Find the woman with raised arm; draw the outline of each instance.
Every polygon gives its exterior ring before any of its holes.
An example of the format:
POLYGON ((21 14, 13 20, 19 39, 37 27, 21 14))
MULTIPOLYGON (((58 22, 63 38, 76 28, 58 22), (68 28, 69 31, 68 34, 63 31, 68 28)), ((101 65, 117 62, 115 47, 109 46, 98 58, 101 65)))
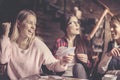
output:
POLYGON ((61 72, 61 71, 65 71, 67 68, 67 64, 73 59, 73 55, 65 56, 64 55, 64 59, 60 60, 55 59, 50 51, 46 45, 40 40, 35 36, 36 25, 37 21, 36 15, 33 11, 29 10, 24 10, 20 11, 16 19, 15 25, 14 25, 12 34, 9 39, 8 35, 10 31, 11 24, 7 22, 2 24, 5 30, 5 32, 0 40, 1 47, 0 54, 0 63, 4 64, 7 63, 7 73, 10 79, 11 80, 17 80, 26 77, 36 74, 40 74, 41 65, 43 64, 46 65, 49 70, 61 72))

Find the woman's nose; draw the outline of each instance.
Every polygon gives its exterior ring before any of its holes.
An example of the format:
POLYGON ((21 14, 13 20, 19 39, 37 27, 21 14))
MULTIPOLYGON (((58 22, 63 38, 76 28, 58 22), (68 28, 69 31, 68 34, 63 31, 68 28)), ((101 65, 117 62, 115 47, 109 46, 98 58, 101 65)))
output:
POLYGON ((114 30, 112 27, 111 29, 112 33, 114 30))
POLYGON ((34 31, 36 29, 36 25, 32 25, 31 29, 32 28, 34 31))
POLYGON ((115 32, 114 28, 111 28, 111 33, 114 34, 115 34, 115 32))
POLYGON ((80 27, 79 23, 76 23, 76 27, 80 27))

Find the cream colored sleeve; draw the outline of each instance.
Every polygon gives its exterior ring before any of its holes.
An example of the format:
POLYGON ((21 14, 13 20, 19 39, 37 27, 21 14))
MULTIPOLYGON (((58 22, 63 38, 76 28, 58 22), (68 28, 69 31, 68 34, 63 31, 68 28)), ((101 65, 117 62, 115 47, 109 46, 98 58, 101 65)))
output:
POLYGON ((0 47, 1 45, 0 54, 0 63, 3 64, 7 63, 8 62, 10 58, 10 54, 12 49, 11 47, 11 43, 9 37, 3 36, 4 37, 0 39, 0 47))
POLYGON ((52 54, 50 50, 43 42, 39 42, 39 46, 40 44, 39 49, 43 56, 44 57, 42 57, 44 61, 43 60, 43 65, 47 65, 45 66, 50 70, 58 72, 65 71, 67 69, 67 65, 65 65, 65 66, 60 64, 60 61, 55 58, 52 54))

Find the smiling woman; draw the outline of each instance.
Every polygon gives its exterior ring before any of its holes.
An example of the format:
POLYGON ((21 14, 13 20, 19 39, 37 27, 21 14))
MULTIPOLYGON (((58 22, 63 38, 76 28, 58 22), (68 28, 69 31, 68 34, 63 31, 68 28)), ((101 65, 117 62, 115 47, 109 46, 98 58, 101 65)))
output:
POLYGON ((73 58, 73 56, 65 56, 65 58, 61 60, 57 60, 55 59, 50 51, 46 45, 39 39, 35 36, 36 24, 37 20, 36 19, 36 15, 33 11, 29 10, 24 10, 20 11, 16 19, 15 25, 13 26, 13 30, 12 34, 9 39, 8 35, 10 31, 11 23, 7 22, 3 23, 2 24, 5 30, 5 32, 2 36, 0 40, 0 47, 1 45, 0 54, 0 63, 4 64, 7 63, 7 73, 10 79, 11 80, 16 80, 29 76, 36 74, 40 74, 42 72, 40 72, 42 64, 46 65, 49 70, 61 72, 61 71, 65 71, 67 67, 67 65, 73 58))
MULTIPOLYGON (((111 27, 111 33, 112 39, 108 44, 108 48, 106 53, 103 53, 102 58, 98 66, 98 72, 101 74, 106 74, 107 73, 117 75, 119 76, 119 74, 118 74, 120 71, 119 72, 120 68, 120 14, 116 14, 118 15, 114 15, 111 19, 110 24, 111 24, 110 29, 111 27)), ((120 78, 116 79, 119 80, 119 79, 120 78)))
POLYGON ((23 49, 27 49, 28 48, 30 44, 28 44, 32 42, 30 42, 35 36, 36 22, 36 14, 31 11, 28 11, 31 13, 29 13, 24 10, 20 12, 18 18, 18 20, 16 20, 16 25, 14 26, 18 26, 13 28, 15 29, 14 30, 13 33, 11 37, 12 42, 13 41, 16 41, 17 42, 19 47, 23 49), (18 34, 14 34, 14 31, 16 31, 17 27, 18 27, 18 34), (15 38, 16 35, 16 39, 18 37, 17 41, 15 38), (19 37, 20 36, 22 37, 19 37))

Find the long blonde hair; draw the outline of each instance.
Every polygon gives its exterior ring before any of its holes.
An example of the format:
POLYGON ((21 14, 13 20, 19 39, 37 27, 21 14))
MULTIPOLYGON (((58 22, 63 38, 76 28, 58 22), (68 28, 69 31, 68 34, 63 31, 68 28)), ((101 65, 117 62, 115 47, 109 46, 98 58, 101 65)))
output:
MULTIPOLYGON (((18 21, 21 22, 22 22, 26 19, 28 15, 32 15, 36 17, 37 17, 35 13, 31 10, 27 10, 26 9, 22 10, 18 13, 15 24, 14 24, 12 33, 10 37, 11 41, 15 41, 16 42, 17 38, 18 40, 19 34, 18 21)), ((29 43, 31 43, 35 35, 35 33, 32 38, 29 39, 29 43)))

